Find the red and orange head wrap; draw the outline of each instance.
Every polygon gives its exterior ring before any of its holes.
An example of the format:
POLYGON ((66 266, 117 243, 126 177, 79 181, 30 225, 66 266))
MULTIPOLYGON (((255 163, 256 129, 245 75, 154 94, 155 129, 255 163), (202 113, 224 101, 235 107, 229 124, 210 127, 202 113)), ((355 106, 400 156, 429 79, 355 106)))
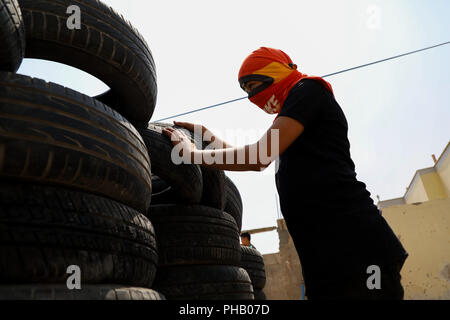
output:
POLYGON ((331 85, 320 77, 316 77, 308 76, 299 72, 288 55, 280 50, 266 47, 262 47, 248 56, 244 61, 240 69, 238 79, 242 88, 246 82, 256 80, 264 82, 249 93, 249 99, 260 108, 270 114, 278 114, 292 87, 302 79, 307 78, 318 80, 324 84, 326 88, 333 93, 331 85))

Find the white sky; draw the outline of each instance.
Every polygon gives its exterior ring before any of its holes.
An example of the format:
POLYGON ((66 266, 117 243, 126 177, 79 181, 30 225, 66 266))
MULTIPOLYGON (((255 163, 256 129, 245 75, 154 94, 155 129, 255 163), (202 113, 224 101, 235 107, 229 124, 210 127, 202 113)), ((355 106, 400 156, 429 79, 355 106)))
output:
MULTIPOLYGON (((450 40, 450 2, 446 0, 421 1, 407 0, 368 1, 364 0, 279 1, 253 0, 203 1, 197 0, 181 1, 104 0, 135 26, 148 42, 157 67, 158 85, 158 102, 152 121, 224 101, 245 96, 237 81, 237 73, 244 58, 262 45, 281 49, 289 55, 303 73, 319 76, 450 40)), ((440 155, 450 138, 450 45, 328 78, 333 87, 337 101, 345 112, 349 125, 349 136, 352 158, 356 165, 357 178, 365 183, 374 200, 378 194, 384 200, 402 196, 416 170, 434 165, 430 154, 440 155)), ((274 117, 266 114, 247 100, 169 120, 178 120, 203 124, 230 143, 239 145, 256 141, 271 124, 274 117)), ((227 173, 239 188, 244 202, 243 229, 275 226, 277 217, 276 193, 273 165, 263 173, 227 173)), ((62 65, 27 59, 18 72, 61 84, 91 95, 106 91, 105 85, 84 73, 62 65)), ((253 236, 253 243, 264 254, 278 251, 278 237, 276 231, 253 236)))

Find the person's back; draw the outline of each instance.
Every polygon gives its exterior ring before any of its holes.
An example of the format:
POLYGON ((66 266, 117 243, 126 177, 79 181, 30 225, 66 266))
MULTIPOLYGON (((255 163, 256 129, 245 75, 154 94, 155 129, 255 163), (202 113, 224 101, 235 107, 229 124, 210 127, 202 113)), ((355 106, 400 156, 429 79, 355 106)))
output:
POLYGON ((313 296, 334 285, 338 287, 346 281, 352 282, 370 277, 366 272, 368 266, 377 265, 381 268, 381 274, 389 266, 403 263, 408 255, 374 204, 364 183, 357 180, 354 164, 350 155, 350 144, 347 137, 348 129, 346 118, 334 96, 315 80, 304 79, 291 89, 279 115, 294 118, 303 124, 305 128, 304 132, 280 157, 276 175, 276 183, 280 198, 281 209, 301 260, 308 295, 313 296))

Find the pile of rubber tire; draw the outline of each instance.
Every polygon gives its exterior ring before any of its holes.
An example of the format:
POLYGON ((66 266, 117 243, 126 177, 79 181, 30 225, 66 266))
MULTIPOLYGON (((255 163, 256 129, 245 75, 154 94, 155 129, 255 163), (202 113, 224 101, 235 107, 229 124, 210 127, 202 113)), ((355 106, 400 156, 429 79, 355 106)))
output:
POLYGON ((146 41, 124 18, 98 0, 0 0, 0 36, 2 43, 0 50, 0 299, 141 299, 148 300, 177 299, 254 299, 253 288, 249 274, 240 267, 241 251, 239 240, 242 216, 242 203, 238 190, 222 171, 209 169, 195 165, 174 165, 170 158, 172 142, 160 132, 164 124, 148 124, 155 108, 157 91, 155 65, 146 41), (98 78, 110 87, 109 91, 97 97, 90 97, 65 87, 16 73, 24 57, 55 61, 80 69, 98 78), (66 25, 68 6, 79 6, 81 14, 81 29, 70 30, 66 25), (68 290, 66 280, 71 266, 77 266, 81 272, 81 290, 68 290))
POLYGON ((150 204, 152 192, 150 158, 142 138, 135 127, 148 122, 153 112, 156 99, 156 84, 154 63, 148 46, 134 28, 110 8, 96 0, 0 0, 0 36, 2 42, 0 56, 0 299, 129 299, 162 300, 165 296, 152 289, 156 272, 158 256, 154 228, 145 214, 150 204), (111 88, 105 95, 93 98, 55 84, 16 74, 23 57, 57 61, 85 71, 106 83, 111 88), (81 10, 82 25, 80 30, 71 30, 66 26, 67 8, 76 4, 81 10), (71 265, 80 268, 81 290, 69 290, 67 282, 71 265))
MULTIPOLYGON (((153 187, 152 202, 147 214, 155 228, 159 257, 154 288, 163 293, 168 299, 199 300, 254 300, 254 295, 251 280, 246 270, 240 267, 241 260, 240 233, 242 221, 242 201, 238 190, 234 184, 222 171, 193 164, 173 164, 172 157, 173 145, 169 138, 161 132, 169 124, 153 123, 146 129, 139 130, 147 145, 152 161, 152 183, 153 187)), ((174 126, 188 134, 199 149, 207 148, 207 143, 186 129, 174 126)))

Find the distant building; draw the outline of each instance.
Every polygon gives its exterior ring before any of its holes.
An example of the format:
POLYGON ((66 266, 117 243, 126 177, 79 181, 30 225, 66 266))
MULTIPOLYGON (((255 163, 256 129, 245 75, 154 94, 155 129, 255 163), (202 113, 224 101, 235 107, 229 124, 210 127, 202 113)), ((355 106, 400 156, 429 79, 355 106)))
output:
POLYGON ((403 286, 405 290, 405 299, 417 300, 415 299, 450 299, 450 155, 450 143, 448 143, 438 160, 432 155, 435 163, 433 167, 417 170, 403 197, 378 202, 378 206, 383 215, 402 243, 409 254, 401 273, 403 286))
MULTIPOLYGON (((433 167, 417 170, 403 197, 378 202, 379 209, 390 207, 396 205, 411 204, 413 203, 430 201, 440 199, 445 199, 450 197, 450 159, 449 155, 450 151, 450 144, 449 142, 438 160, 435 160, 435 164, 433 167)), ((435 159, 434 154, 432 159, 435 159)))

